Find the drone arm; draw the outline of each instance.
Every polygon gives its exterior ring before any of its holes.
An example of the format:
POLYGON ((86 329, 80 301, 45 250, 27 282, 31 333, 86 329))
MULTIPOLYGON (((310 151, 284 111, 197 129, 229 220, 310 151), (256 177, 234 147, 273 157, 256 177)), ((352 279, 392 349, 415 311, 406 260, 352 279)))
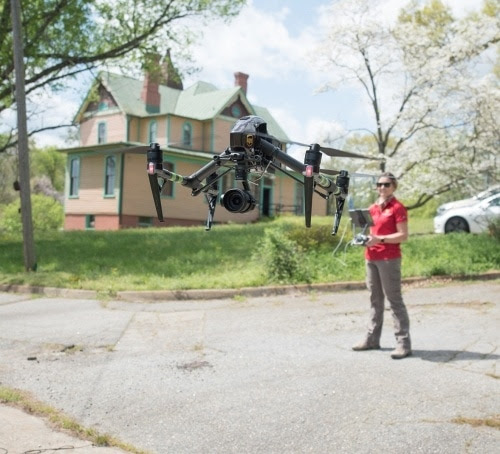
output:
POLYGON ((278 147, 267 141, 262 139, 260 139, 259 145, 265 156, 270 160, 275 159, 279 162, 298 172, 303 173, 305 169, 305 165, 284 152, 278 147))
MULTIPOLYGON (((307 166, 302 163, 291 156, 285 153, 279 148, 264 140, 260 140, 260 147, 266 156, 271 159, 273 158, 277 161, 302 174, 305 174, 307 166)), ((316 184, 320 186, 331 194, 337 195, 341 193, 340 189, 336 185, 330 178, 323 174, 320 173, 313 176, 316 184)))
POLYGON ((183 185, 193 189, 193 192, 198 193, 202 184, 202 181, 213 174, 215 169, 220 166, 221 157, 225 152, 220 155, 214 157, 214 159, 189 176, 184 177, 183 185))
POLYGON ((169 170, 164 168, 160 169, 153 169, 153 171, 152 172, 150 168, 148 168, 148 174, 153 175, 155 174, 165 180, 167 180, 184 184, 186 177, 183 176, 170 171, 169 170))

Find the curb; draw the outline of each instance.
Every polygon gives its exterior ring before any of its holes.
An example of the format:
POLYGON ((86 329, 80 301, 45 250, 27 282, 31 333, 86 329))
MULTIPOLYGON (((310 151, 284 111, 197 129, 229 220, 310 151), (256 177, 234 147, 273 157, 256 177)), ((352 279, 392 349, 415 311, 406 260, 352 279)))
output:
MULTIPOLYGON (((298 293, 323 292, 332 292, 356 290, 364 290, 366 286, 364 281, 347 281, 343 282, 312 284, 305 284, 240 288, 236 289, 202 289, 180 290, 136 291, 118 291, 113 298, 124 301, 140 301, 147 302, 222 299, 233 298, 238 296, 251 297, 260 297, 272 295, 282 295, 298 293)), ((0 291, 15 293, 40 295, 50 297, 56 297, 76 299, 95 299, 99 297, 100 292, 92 290, 58 288, 26 285, 0 284, 0 291)), ((491 271, 475 275, 444 275, 429 277, 418 277, 404 278, 401 284, 406 285, 441 283, 453 281, 462 281, 491 280, 500 278, 500 271, 491 271)))

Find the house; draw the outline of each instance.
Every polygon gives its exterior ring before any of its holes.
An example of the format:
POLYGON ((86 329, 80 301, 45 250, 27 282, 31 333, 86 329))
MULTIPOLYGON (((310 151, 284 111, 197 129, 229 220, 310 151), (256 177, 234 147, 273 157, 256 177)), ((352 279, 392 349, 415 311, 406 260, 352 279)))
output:
MULTIPOLYGON (((203 195, 193 197, 189 188, 169 182, 162 192, 163 224, 158 221, 146 170, 146 153, 134 151, 135 146, 158 142, 163 150, 164 167, 177 174, 190 175, 228 147, 230 131, 237 120, 246 115, 258 115, 266 121, 269 133, 285 144, 289 138, 266 108, 252 105, 247 98, 248 75, 236 71, 234 87, 219 90, 210 83, 200 81, 185 89, 167 57, 158 72, 146 72, 143 81, 128 77, 105 72, 99 74, 75 117, 75 122, 79 127, 80 145, 63 151, 67 153, 65 208, 65 229, 83 229, 112 230, 131 227, 186 225, 203 225, 209 208, 203 195)), ((258 207, 248 212, 235 214, 227 211, 220 205, 215 210, 215 223, 252 222, 263 216, 272 216, 287 211, 297 214, 303 213, 303 188, 301 184, 280 172, 268 175, 253 175, 249 178, 258 207)), ((233 173, 229 172, 219 186, 221 193, 236 186, 233 173)), ((326 214, 326 204, 320 199, 315 201, 314 214, 326 214)))

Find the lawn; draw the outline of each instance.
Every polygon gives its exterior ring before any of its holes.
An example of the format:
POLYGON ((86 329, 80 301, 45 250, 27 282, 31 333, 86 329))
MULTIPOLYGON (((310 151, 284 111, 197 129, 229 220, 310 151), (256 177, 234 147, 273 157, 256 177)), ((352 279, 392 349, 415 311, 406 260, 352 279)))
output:
MULTIPOLYGON (((133 229, 118 231, 63 231, 35 234, 37 272, 24 273, 22 237, 0 237, 0 284, 26 284, 55 287, 90 289, 109 294, 122 290, 154 290, 206 288, 234 288, 267 285, 274 283, 329 282, 364 279, 363 248, 349 245, 352 233, 348 220, 343 220, 337 236, 331 236, 331 218, 323 217, 313 218, 312 229, 306 229, 301 218, 285 217, 273 221, 247 225, 215 225, 209 233, 201 227, 133 229)), ((403 245, 403 273, 405 277, 447 274, 464 275, 500 269, 500 242, 489 235, 470 235, 464 234, 438 235, 432 234, 432 219, 410 219, 410 240, 403 245)))

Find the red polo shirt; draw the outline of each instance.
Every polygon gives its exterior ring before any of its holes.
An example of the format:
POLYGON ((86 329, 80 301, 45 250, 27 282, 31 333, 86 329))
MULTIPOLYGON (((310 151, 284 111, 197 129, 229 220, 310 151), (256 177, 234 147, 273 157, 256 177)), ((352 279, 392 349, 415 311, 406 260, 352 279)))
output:
MULTIPOLYGON (((393 196, 385 206, 374 204, 368 209, 373 219, 374 224, 370 229, 371 234, 377 236, 382 236, 391 234, 397 232, 396 224, 403 222, 407 222, 407 209, 393 196)), ((365 258, 369 260, 387 260, 401 257, 401 253, 400 244, 380 243, 373 246, 365 248, 365 258)))

